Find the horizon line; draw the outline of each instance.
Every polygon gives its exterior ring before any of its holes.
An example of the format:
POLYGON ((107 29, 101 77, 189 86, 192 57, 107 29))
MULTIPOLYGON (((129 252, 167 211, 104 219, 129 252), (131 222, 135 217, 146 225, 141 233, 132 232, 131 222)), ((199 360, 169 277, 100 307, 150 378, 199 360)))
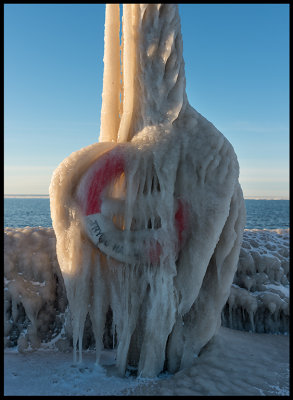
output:
MULTIPOLYGON (((49 194, 4 194, 4 198, 49 198, 49 194)), ((289 197, 290 196, 263 196, 257 195, 259 196, 244 196, 244 199, 250 200, 248 199, 255 200, 290 200, 289 197)))

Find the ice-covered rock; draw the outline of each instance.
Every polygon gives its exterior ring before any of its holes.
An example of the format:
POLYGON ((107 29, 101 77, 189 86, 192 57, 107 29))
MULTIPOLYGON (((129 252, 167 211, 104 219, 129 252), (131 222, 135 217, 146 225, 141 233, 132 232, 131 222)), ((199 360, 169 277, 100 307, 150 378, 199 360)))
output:
POLYGON ((49 228, 28 228, 5 228, 4 241, 4 326, 5 345, 10 346, 18 345, 20 351, 30 348, 38 348, 41 342, 51 340, 54 330, 63 324, 62 317, 58 322, 58 318, 65 310, 67 299, 62 276, 56 255, 56 242, 54 231, 49 228))
POLYGON ((243 330, 249 330, 258 332, 289 333, 289 229, 265 230, 254 229, 252 230, 245 230, 237 269, 229 297, 227 303, 222 312, 223 325, 231 328, 243 330))

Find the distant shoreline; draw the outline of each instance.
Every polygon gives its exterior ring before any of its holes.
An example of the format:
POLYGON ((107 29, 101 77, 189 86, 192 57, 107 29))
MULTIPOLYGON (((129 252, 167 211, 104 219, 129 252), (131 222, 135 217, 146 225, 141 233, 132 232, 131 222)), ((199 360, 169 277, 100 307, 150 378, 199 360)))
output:
MULTIPOLYGON (((4 194, 4 198, 40 198, 49 199, 49 195, 39 194, 4 194)), ((246 200, 289 200, 289 198, 284 196, 247 196, 243 198, 246 200)))
POLYGON ((284 196, 248 196, 243 198, 246 200, 288 200, 289 202, 289 198, 284 196))
POLYGON ((45 199, 49 198, 49 195, 35 194, 37 195, 27 194, 18 194, 20 195, 12 194, 4 194, 4 198, 47 198, 45 199))

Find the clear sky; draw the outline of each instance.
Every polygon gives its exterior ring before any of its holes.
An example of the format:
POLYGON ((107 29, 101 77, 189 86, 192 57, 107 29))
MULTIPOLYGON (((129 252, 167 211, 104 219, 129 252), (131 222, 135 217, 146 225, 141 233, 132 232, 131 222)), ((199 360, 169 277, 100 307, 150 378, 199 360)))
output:
MULTIPOLYGON (((98 141, 99 136, 103 70, 105 4, 5 4, 4 9, 4 194, 47 194, 52 173, 61 161, 74 151, 98 141)), ((240 165, 240 181, 245 197, 256 196, 289 197, 289 4, 179 4, 186 75, 186 89, 190 104, 217 127, 234 146, 240 165)))

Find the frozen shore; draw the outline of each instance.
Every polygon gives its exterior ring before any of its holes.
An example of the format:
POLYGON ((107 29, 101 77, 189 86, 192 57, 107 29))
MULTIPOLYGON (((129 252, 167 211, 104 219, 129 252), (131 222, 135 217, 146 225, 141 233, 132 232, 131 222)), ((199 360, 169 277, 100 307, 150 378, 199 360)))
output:
POLYGON ((66 293, 55 251, 55 236, 52 228, 5 228, 5 279, 5 395, 139 395, 289 395, 289 389, 289 274, 289 230, 245 230, 244 237, 237 270, 228 300, 222 312, 222 326, 218 334, 203 350, 199 357, 194 359, 193 366, 174 375, 165 374, 153 379, 120 378, 115 375, 113 341, 113 334, 110 315, 105 327, 102 367, 95 366, 94 344, 90 321, 85 325, 84 346, 84 363, 78 367, 72 367, 72 344, 70 320, 68 314, 66 293))
POLYGON ((150 395, 202 395, 206 396, 217 395, 240 395, 289 396, 289 337, 284 335, 276 335, 244 332, 221 327, 217 336, 203 350, 199 357, 194 359, 193 367, 181 371, 173 375, 169 374, 163 374, 156 378, 150 379, 143 379, 131 377, 121 378, 115 375, 114 363, 115 351, 111 350, 104 350, 102 357, 102 367, 94 366, 95 356, 93 351, 85 352, 83 364, 77 367, 72 366, 72 352, 64 352, 48 350, 40 350, 23 354, 19 353, 16 349, 6 349, 5 356, 4 395, 38 395, 42 396, 51 395, 117 395, 128 396, 135 395, 139 396, 150 395))

